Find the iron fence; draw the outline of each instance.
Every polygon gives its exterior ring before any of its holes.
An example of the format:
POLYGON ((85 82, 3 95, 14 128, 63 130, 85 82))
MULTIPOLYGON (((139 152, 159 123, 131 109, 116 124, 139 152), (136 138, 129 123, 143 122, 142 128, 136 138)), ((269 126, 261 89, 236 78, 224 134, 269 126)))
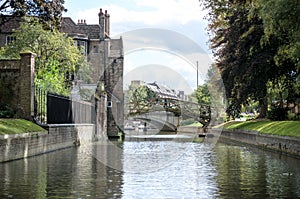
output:
POLYGON ((67 124, 78 123, 76 124, 83 123, 95 123, 96 119, 95 107, 93 103, 82 101, 78 101, 72 100, 68 97, 48 92, 38 88, 35 88, 35 120, 43 124, 67 124))
POLYGON ((34 108, 34 116, 36 121, 42 124, 46 124, 47 122, 47 92, 43 89, 36 87, 35 88, 34 108))

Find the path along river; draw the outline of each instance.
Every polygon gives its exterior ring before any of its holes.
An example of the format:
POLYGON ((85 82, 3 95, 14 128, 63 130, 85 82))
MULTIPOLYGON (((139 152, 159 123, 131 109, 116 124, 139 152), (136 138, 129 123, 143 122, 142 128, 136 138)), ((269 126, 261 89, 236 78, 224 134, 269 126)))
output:
POLYGON ((140 137, 130 138, 122 142, 101 142, 57 151, 50 153, 21 160, 0 164, 0 198, 300 198, 300 160, 282 155, 257 149, 218 140, 217 144, 205 143, 196 143, 186 139, 175 139, 171 136, 157 136, 155 137, 140 137))

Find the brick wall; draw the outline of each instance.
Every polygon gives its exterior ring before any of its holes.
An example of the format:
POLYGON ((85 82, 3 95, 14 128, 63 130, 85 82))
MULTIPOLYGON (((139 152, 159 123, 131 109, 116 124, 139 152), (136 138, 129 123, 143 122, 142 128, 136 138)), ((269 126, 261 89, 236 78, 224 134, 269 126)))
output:
POLYGON ((16 110, 18 115, 22 118, 26 119, 31 120, 34 110, 34 61, 35 55, 32 53, 20 53, 21 59, 19 60, 0 60, 0 103, 4 103, 9 105, 11 107, 16 110))

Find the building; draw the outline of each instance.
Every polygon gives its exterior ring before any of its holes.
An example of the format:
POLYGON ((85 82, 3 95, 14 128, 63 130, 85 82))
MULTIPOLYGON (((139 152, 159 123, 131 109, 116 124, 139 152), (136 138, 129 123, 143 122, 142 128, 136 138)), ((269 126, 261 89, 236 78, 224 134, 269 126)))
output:
MULTIPOLYGON (((61 31, 73 38, 77 45, 83 48, 88 60, 92 66, 92 81, 90 85, 95 86, 100 82, 103 82, 107 96, 107 128, 108 136, 117 136, 119 128, 123 129, 123 121, 124 113, 123 108, 124 104, 123 85, 123 68, 124 62, 123 43, 122 38, 114 39, 110 38, 110 16, 106 10, 103 12, 101 8, 98 14, 99 20, 99 24, 92 24, 94 25, 87 24, 86 20, 82 19, 78 20, 77 24, 70 18, 63 18, 62 22, 61 31)), ((81 85, 86 87, 88 85, 81 85)))
MULTIPOLYGON (((91 63, 92 69, 91 77, 92 81, 87 84, 89 85, 81 85, 84 87, 92 88, 96 90, 97 85, 104 85, 104 89, 107 96, 107 110, 100 110, 106 112, 107 118, 107 128, 108 136, 118 136, 119 129, 123 127, 123 114, 124 116, 123 107, 124 102, 123 89, 123 67, 124 61, 123 44, 122 37, 115 39, 110 38, 110 16, 106 10, 103 12, 101 8, 98 14, 99 20, 99 24, 87 24, 86 20, 79 20, 76 24, 70 17, 62 18, 61 31, 67 34, 68 36, 73 38, 77 46, 83 48, 83 53, 87 56, 87 60, 91 63)), ((11 18, 12 19, 6 21, 0 28, 0 47, 5 45, 11 41, 17 39, 12 37, 13 30, 18 28, 21 18, 6 16, 2 16, 1 21, 11 18)))

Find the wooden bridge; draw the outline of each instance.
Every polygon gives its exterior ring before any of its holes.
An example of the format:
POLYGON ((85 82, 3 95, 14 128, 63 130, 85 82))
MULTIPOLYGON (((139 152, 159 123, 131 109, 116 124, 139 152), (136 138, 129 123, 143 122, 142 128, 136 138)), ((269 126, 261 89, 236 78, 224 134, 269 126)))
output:
POLYGON ((156 83, 144 83, 146 84, 131 86, 129 96, 126 103, 128 108, 125 112, 126 113, 125 118, 143 121, 150 125, 165 131, 176 131, 180 124, 180 121, 185 119, 192 118, 196 121, 198 121, 205 127, 209 125, 211 118, 211 107, 208 105, 203 105, 193 102, 183 100, 176 95, 175 91, 165 86, 160 85, 156 83))

